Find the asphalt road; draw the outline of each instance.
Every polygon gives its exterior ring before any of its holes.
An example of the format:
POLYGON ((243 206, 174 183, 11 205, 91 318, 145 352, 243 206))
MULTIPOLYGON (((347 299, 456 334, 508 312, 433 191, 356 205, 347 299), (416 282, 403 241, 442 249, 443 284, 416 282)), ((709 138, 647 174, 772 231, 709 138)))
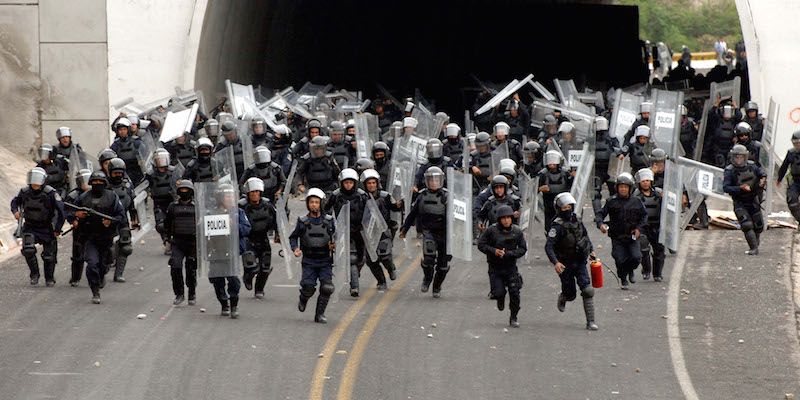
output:
MULTIPOLYGON (((69 286, 69 239, 62 240, 55 288, 28 286, 25 262, 19 255, 0 264, 0 399, 150 399, 154 398, 381 399, 680 399, 780 399, 787 393, 800 394, 800 353, 790 277, 792 234, 789 230, 773 230, 763 234, 761 255, 745 258, 741 232, 724 231, 685 232, 681 253, 668 256, 664 283, 638 280, 627 293, 618 289, 610 273, 605 273, 606 286, 596 293, 598 332, 585 331, 581 300, 568 304, 565 314, 555 310, 559 281, 540 248, 532 249, 543 256, 535 265, 520 267, 525 279, 519 330, 508 327, 508 310, 500 313, 489 299, 485 259, 475 250, 473 262, 454 262, 439 300, 418 291, 422 274, 419 268, 420 249, 413 239, 408 253, 399 241, 394 247, 400 275, 387 292, 374 291, 375 280, 365 267, 360 300, 345 296, 328 307, 328 325, 313 323, 313 304, 304 314, 296 311, 298 270, 290 282, 274 246, 275 272, 269 281, 265 300, 259 301, 243 289, 240 320, 221 317, 211 285, 201 277, 197 305, 173 307, 169 271, 154 231, 136 244, 126 272, 127 283, 107 283, 101 305, 92 305, 85 278, 77 289, 69 286)), ((601 259, 611 264, 610 241, 588 227, 601 259)))

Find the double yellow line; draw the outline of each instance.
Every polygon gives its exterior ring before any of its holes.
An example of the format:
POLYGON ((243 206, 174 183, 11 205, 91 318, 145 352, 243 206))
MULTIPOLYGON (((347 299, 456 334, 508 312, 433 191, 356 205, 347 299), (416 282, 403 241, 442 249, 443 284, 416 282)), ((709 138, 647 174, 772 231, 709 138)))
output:
MULTIPOLYGON (((387 292, 373 311, 356 339, 345 366, 337 396, 338 399, 351 399, 359 367, 367 346, 383 315, 406 283, 415 272, 414 266, 423 258, 421 253, 416 259, 406 265, 406 269, 387 292)), ((342 318, 327 340, 322 351, 323 357, 318 360, 312 379, 309 400, 321 400, 323 396, 324 384, 326 375, 336 349, 345 332, 361 310, 376 293, 376 288, 371 288, 355 303, 351 307, 342 318)), ((395 265, 401 265, 406 257, 404 253, 395 265)))

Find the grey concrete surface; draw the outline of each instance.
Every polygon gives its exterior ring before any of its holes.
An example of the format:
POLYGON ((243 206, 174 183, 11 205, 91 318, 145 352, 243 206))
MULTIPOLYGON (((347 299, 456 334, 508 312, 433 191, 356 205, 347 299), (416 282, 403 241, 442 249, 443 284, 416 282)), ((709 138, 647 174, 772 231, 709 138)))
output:
MULTIPOLYGON (((52 0, 41 0, 39 10, 40 34, 42 42, 106 42, 107 35, 106 28, 106 0, 72 0, 68 1, 52 0)), ((136 22, 134 17, 131 22, 136 22)))

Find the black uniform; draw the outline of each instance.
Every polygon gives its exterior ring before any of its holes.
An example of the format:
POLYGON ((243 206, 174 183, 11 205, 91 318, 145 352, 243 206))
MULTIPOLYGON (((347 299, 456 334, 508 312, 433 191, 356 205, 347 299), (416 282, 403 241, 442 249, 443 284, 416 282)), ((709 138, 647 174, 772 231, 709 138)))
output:
POLYGON ((20 216, 24 221, 21 232, 23 242, 21 252, 25 258, 30 270, 30 278, 32 282, 40 277, 35 245, 39 243, 43 247, 41 256, 44 266, 45 280, 49 286, 55 283, 54 272, 57 261, 57 240, 54 234, 60 234, 65 217, 62 199, 54 188, 44 185, 37 192, 28 186, 21 189, 11 202, 10 207, 12 213, 20 212, 20 216))
POLYGON ((473 185, 473 194, 476 195, 483 189, 488 186, 492 173, 492 166, 493 168, 491 152, 481 153, 476 150, 470 153, 471 158, 470 165, 470 173, 473 174, 475 185, 473 185), (480 170, 481 174, 477 175, 472 171, 472 167, 476 167, 480 170))
MULTIPOLYGON (((787 171, 789 171, 793 177, 800 177, 800 153, 795 149, 790 149, 787 153, 781 166, 778 171, 777 182, 781 182, 783 179, 787 171)), ((786 195, 788 207, 791 213, 796 220, 800 222, 800 178, 794 178, 792 184, 788 186, 786 195)))
POLYGON ((697 141, 698 131, 692 119, 688 117, 682 116, 680 136, 679 139, 684 150, 687 158, 694 158, 695 147, 697 141))
POLYGON ((308 188, 319 188, 328 195, 337 187, 337 181, 339 173, 341 172, 340 167, 333 157, 331 152, 327 151, 323 157, 315 158, 308 154, 303 156, 296 172, 300 181, 308 188))
POLYGON ((642 144, 636 141, 625 149, 626 154, 630 159, 631 172, 634 174, 640 169, 647 168, 651 165, 650 156, 650 151, 652 147, 649 143, 642 144))
POLYGON ((206 159, 199 157, 199 158, 191 160, 185 169, 182 179, 188 179, 195 183, 200 182, 212 182, 214 179, 214 169, 210 158, 206 159))
POLYGON ((606 216, 610 217, 608 234, 612 242, 612 255, 617 266, 618 274, 624 287, 627 287, 628 278, 632 278, 635 270, 641 261, 642 257, 640 246, 634 237, 634 230, 638 230, 642 235, 646 230, 647 212, 640 198, 630 195, 624 199, 617 194, 608 199, 603 207, 596 215, 595 221, 599 229, 603 225, 606 216))
MULTIPOLYGON (((357 292, 359 288, 359 279, 361 270, 365 264, 366 254, 366 250, 364 240, 361 234, 362 228, 362 220, 366 205, 367 195, 365 191, 355 186, 351 191, 347 191, 342 187, 333 191, 329 200, 325 202, 324 211, 330 214, 338 215, 342 207, 349 202, 350 212, 350 284, 351 292, 357 292)), ((339 227, 339 229, 346 229, 346 227, 339 227)))
POLYGON ((39 161, 36 166, 37 167, 43 168, 47 174, 45 185, 51 186, 62 197, 64 197, 69 187, 68 180, 68 165, 64 158, 55 156, 54 155, 50 162, 39 161))
POLYGON ((634 137, 636 129, 640 126, 649 126, 649 118, 644 118, 640 115, 632 125, 630 129, 626 133, 623 141, 622 146, 626 146, 631 144, 631 139, 634 137))
POLYGON ((403 208, 399 206, 390 193, 380 190, 374 194, 366 194, 374 198, 383 217, 390 229, 381 235, 380 241, 376 252, 379 260, 373 261, 370 257, 366 257, 366 263, 376 278, 379 285, 386 283, 385 276, 381 268, 381 264, 386 268, 392 278, 395 276, 395 267, 392 256, 393 239, 396 228, 395 223, 391 218, 391 212, 401 212, 403 208))
POLYGON ((508 228, 503 227, 499 222, 488 227, 481 235, 478 242, 478 249, 487 256, 488 270, 492 295, 492 299, 498 300, 498 304, 504 303, 507 288, 509 295, 509 307, 512 319, 516 319, 520 306, 520 291, 522 284, 522 280, 517 268, 516 261, 525 255, 527 248, 523 232, 517 225, 513 224, 508 228), (496 249, 505 249, 505 255, 501 258, 495 255, 496 249))
POLYGON ((707 155, 706 159, 711 161, 715 165, 721 168, 727 164, 727 157, 729 152, 734 144, 733 140, 735 136, 735 127, 741 118, 739 111, 735 108, 733 117, 728 120, 723 119, 720 115, 717 107, 713 107, 707 117, 709 119, 707 131, 712 135, 706 135, 706 145, 704 145, 704 151, 707 155))
POLYGON ((443 282, 450 268, 448 263, 451 257, 446 254, 446 215, 447 189, 443 188, 435 191, 424 189, 420 191, 401 229, 403 235, 414 225, 423 232, 423 258, 421 264, 424 275, 423 285, 429 285, 432 281, 434 294, 439 293, 443 282), (434 267, 436 272, 434 277, 434 267))
POLYGON ((549 232, 552 221, 556 214, 554 203, 555 197, 561 193, 570 191, 572 184, 573 178, 569 170, 563 166, 559 166, 555 172, 547 168, 542 169, 538 174, 540 187, 547 185, 550 191, 542 192, 544 206, 545 220, 545 231, 549 232))
POLYGON ((112 249, 113 239, 121 227, 127 227, 128 222, 125 214, 125 210, 115 192, 109 188, 104 190, 98 195, 92 190, 83 193, 78 197, 77 205, 89 208, 115 218, 107 228, 102 222, 103 218, 89 213, 80 223, 85 229, 86 239, 84 243, 84 258, 86 262, 86 278, 93 292, 99 295, 99 290, 104 284, 104 276, 107 272, 112 261, 112 249))
MULTIPOLYGON (((131 227, 138 227, 138 217, 137 212, 134 206, 134 197, 131 182, 123 179, 121 182, 116 183, 112 182, 110 188, 117 196, 123 208, 129 215, 129 219, 126 219, 126 224, 120 225, 117 233, 118 237, 114 249, 115 269, 114 280, 124 282, 123 275, 127 262, 127 257, 131 254, 132 248, 132 242, 131 227), (127 221, 130 221, 132 226, 128 226, 127 221)), ((109 180, 116 180, 112 176, 109 180)))
POLYGON ((316 315, 320 316, 324 313, 331 295, 335 292, 335 287, 332 280, 333 276, 332 270, 333 264, 332 253, 329 247, 329 243, 334 242, 335 234, 335 221, 333 217, 324 213, 317 217, 312 217, 310 213, 298 218, 295 228, 289 238, 292 250, 301 249, 302 253, 302 277, 300 283, 300 301, 303 306, 301 311, 305 309, 305 304, 315 292, 318 280, 320 284, 320 292, 317 302, 316 315))
POLYGON ((184 202, 177 200, 168 205, 164 221, 164 233, 171 244, 171 252, 169 263, 174 295, 179 296, 184 296, 184 267, 186 272, 185 284, 188 289, 188 297, 190 302, 196 299, 197 273, 196 226, 196 208, 193 201, 184 202))
POLYGON ((355 162, 355 148, 352 147, 353 138, 345 134, 341 142, 328 141, 328 150, 330 151, 337 163, 341 168, 345 168, 353 166, 355 162))
POLYGON ((593 302, 588 300, 594 296, 594 289, 591 284, 586 265, 587 258, 594 249, 585 227, 577 215, 570 211, 568 216, 561 213, 555 218, 547 236, 545 251, 550 262, 554 265, 560 263, 564 265, 564 270, 559 276, 562 288, 559 298, 559 302, 566 302, 575 300, 577 296, 576 283, 583 298, 585 310, 587 306, 587 302, 591 304, 593 314, 593 302))
MULTIPOLYGON (((424 175, 427 170, 432 167, 439 167, 443 171, 447 171, 447 167, 452 167, 456 168, 449 157, 444 156, 436 159, 428 159, 428 162, 418 167, 415 173, 414 186, 418 188, 424 187, 424 175)), ((446 180, 443 184, 443 186, 446 186, 446 180)))
POLYGON ((455 138, 446 138, 443 142, 443 155, 452 159, 457 165, 463 156, 464 144, 461 137, 457 137, 455 138))
POLYGON ((634 193, 634 196, 639 198, 645 206, 647 217, 646 227, 638 239, 642 253, 642 272, 644 279, 648 279, 652 271, 653 278, 659 280, 662 278, 662 272, 665 260, 665 248, 663 244, 659 243, 660 223, 660 214, 662 198, 660 189, 651 188, 650 193, 646 194, 638 188, 634 193))
MULTIPOLYGON (((476 215, 477 221, 481 222, 484 226, 489 226, 499 222, 496 215, 498 208, 504 205, 510 207, 515 212, 519 212, 522 205, 521 198, 515 194, 511 193, 511 189, 507 189, 508 193, 499 198, 493 194, 483 204, 480 210, 476 215)), ((512 224, 518 224, 518 217, 512 217, 512 224)))
POLYGON ((161 235, 162 241, 166 243, 168 237, 165 232, 164 221, 167 209, 174 200, 172 183, 175 170, 175 166, 170 166, 161 171, 159 167, 149 170, 145 178, 149 184, 148 189, 154 205, 153 209, 155 224, 157 232, 161 235))
POLYGON ((761 205, 763 190, 760 186, 760 180, 766 176, 752 161, 748 161, 743 167, 736 167, 731 164, 726 167, 724 172, 723 189, 733 198, 733 208, 751 251, 757 249, 760 241, 760 235, 764 229, 764 220, 761 210, 761 205), (740 186, 746 184, 750 186, 750 191, 744 191, 740 186))
POLYGON ((615 194, 615 185, 608 172, 610 162, 622 153, 617 138, 610 135, 607 131, 598 131, 596 135, 595 148, 594 189, 594 195, 592 201, 592 205, 595 212, 601 208, 602 192, 602 185, 606 185, 610 196, 615 194))
POLYGON ((255 177, 260 178, 264 184, 264 190, 262 195, 272 201, 276 201, 277 197, 276 192, 284 188, 287 179, 283 172, 282 168, 274 161, 269 163, 261 163, 252 165, 246 169, 239 181, 242 195, 246 197, 247 193, 244 189, 244 185, 250 177, 255 177))
POLYGON ((176 165, 179 161, 185 168, 192 160, 196 159, 196 148, 195 150, 196 143, 187 139, 183 144, 179 144, 174 140, 169 142, 164 145, 165 149, 169 152, 172 165, 176 165))
POLYGON ((246 249, 243 258, 245 271, 243 278, 246 287, 251 286, 253 277, 256 277, 255 288, 255 295, 263 295, 265 286, 273 268, 271 264, 271 247, 268 232, 277 232, 277 222, 275 205, 268 198, 262 197, 257 204, 253 204, 248 198, 240 199, 239 206, 245 213, 251 225, 251 229, 247 237, 246 249))
MULTIPOLYGON (((84 243, 86 239, 85 228, 75 216, 75 210, 71 208, 66 208, 65 213, 66 221, 73 226, 72 235, 72 245, 71 268, 72 273, 70 281, 70 284, 76 285, 80 281, 83 271, 85 262, 83 252, 84 243), (74 225, 78 222, 77 226, 74 225)), ((80 188, 76 188, 69 192, 65 198, 65 201, 71 204, 77 204, 77 199, 84 191, 80 188)))
POLYGON ((121 159, 126 163, 126 172, 130 178, 132 183, 136 186, 143 178, 142 168, 139 164, 139 149, 142 145, 139 137, 135 136, 131 137, 130 135, 125 137, 117 137, 110 147, 117 155, 121 159))
POLYGON ((765 120, 761 114, 757 114, 755 118, 751 119, 745 115, 742 121, 747 123, 751 126, 752 130, 752 134, 751 139, 754 140, 761 141, 763 136, 764 122, 765 120))
POLYGON ((233 150, 234 161, 236 172, 236 176, 242 176, 245 168, 243 150, 243 144, 242 139, 237 135, 236 139, 233 143, 229 143, 224 136, 220 138, 213 152, 216 153, 230 146, 233 150))
POLYGON ((379 173, 380 177, 380 184, 382 188, 388 188, 389 175, 391 171, 391 163, 388 159, 388 153, 386 156, 380 159, 374 160, 375 162, 374 169, 379 173))
POLYGON ((513 160, 517 165, 521 165, 523 160, 522 149, 520 142, 514 139, 508 139, 503 142, 496 141, 491 143, 490 148, 491 151, 495 150, 504 143, 506 143, 508 148, 508 152, 509 158, 513 160))

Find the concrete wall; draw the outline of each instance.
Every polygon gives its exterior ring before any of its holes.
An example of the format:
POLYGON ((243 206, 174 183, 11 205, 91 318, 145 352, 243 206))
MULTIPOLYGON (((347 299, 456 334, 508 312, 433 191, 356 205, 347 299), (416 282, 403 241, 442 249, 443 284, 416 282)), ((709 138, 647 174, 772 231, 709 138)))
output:
POLYGON ((800 52, 797 45, 800 41, 800 4, 797 0, 776 0, 772 1, 736 0, 747 52, 751 97, 759 104, 761 113, 766 114, 770 96, 781 106, 777 133, 776 148, 782 158, 791 146, 790 138, 793 131, 800 129, 800 78, 800 52))

